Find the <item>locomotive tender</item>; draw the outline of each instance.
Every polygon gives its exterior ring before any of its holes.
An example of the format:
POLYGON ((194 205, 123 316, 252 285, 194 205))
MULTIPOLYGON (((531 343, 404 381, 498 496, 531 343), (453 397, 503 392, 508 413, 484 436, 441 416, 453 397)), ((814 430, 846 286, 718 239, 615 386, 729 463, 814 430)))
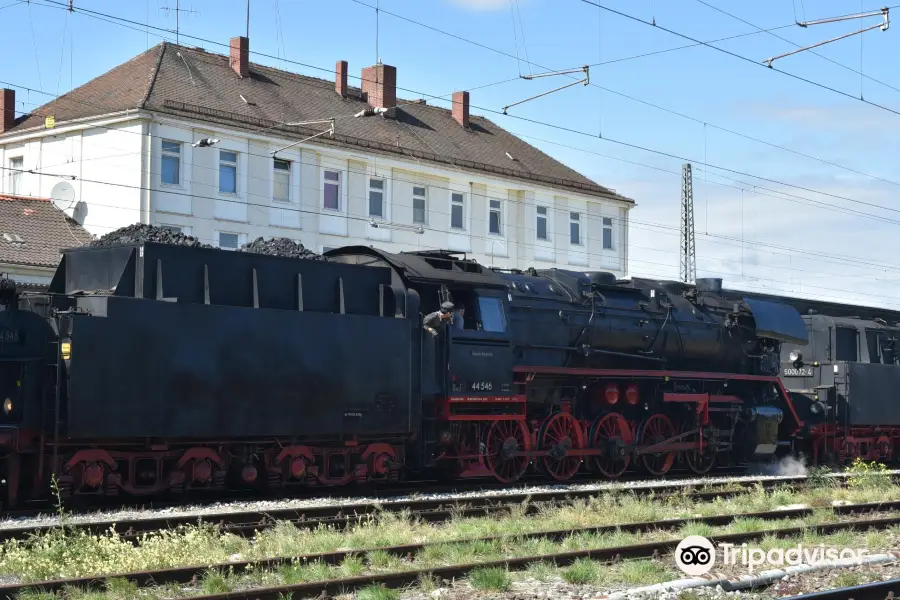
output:
POLYGON ((12 280, 0 278, 0 466, 7 505, 47 495, 52 473, 66 496, 141 495, 234 487, 333 486, 366 481, 387 481, 433 473, 451 477, 490 477, 512 483, 532 467, 556 480, 567 480, 585 466, 614 479, 635 465, 661 477, 679 460, 696 473, 787 452, 810 431, 779 378, 782 346, 805 347, 806 326, 795 308, 769 301, 724 299, 720 280, 699 280, 696 286, 644 280, 620 281, 604 272, 493 270, 450 251, 390 254, 368 247, 347 247, 327 252, 325 262, 150 243, 66 250, 47 293, 18 293, 12 280), (464 320, 434 338, 422 329, 422 316, 449 300, 466 309, 464 320))

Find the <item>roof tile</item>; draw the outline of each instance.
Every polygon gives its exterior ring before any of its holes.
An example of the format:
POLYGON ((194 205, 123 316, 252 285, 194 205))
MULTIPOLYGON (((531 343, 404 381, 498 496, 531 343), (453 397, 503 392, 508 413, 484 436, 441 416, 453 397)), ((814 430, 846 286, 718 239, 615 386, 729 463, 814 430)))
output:
POLYGON ((93 238, 85 229, 58 209, 47 199, 4 195, 0 195, 0 263, 14 264, 26 266, 57 267, 60 259, 60 249, 81 246, 90 242, 93 238))
POLYGON ((481 171, 600 196, 613 196, 627 202, 631 201, 596 183, 483 117, 471 115, 469 129, 461 127, 453 118, 450 110, 408 100, 398 100, 394 118, 373 117, 358 119, 351 116, 367 106, 356 88, 345 98, 336 93, 334 82, 251 63, 249 77, 241 78, 230 68, 227 56, 164 42, 24 117, 10 132, 42 126, 45 115, 53 114, 58 122, 135 108, 238 126, 244 129, 281 129, 292 138, 305 137, 326 128, 284 128, 282 123, 336 118, 335 136, 317 138, 313 143, 331 145, 364 147, 371 152, 406 155, 468 170, 481 171))

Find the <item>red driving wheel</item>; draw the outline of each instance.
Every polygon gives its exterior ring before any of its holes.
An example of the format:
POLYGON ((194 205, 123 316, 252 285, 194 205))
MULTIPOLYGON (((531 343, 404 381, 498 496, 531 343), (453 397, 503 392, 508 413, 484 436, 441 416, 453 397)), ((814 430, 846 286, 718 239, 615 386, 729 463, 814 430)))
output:
MULTIPOLYGON (((642 423, 638 436, 640 447, 651 446, 676 436, 674 424, 667 416, 660 412, 651 416, 642 423)), ((658 452, 639 455, 639 461, 649 473, 658 476, 662 476, 670 470, 674 463, 676 452, 671 451, 667 452, 658 452)))
POLYGON ((508 456, 513 451, 526 451, 530 448, 529 433, 524 424, 518 421, 495 421, 489 428, 486 435, 484 463, 498 480, 505 483, 511 483, 517 480, 527 469, 530 459, 526 456, 508 456))
POLYGON ((577 473, 582 463, 582 456, 572 456, 568 453, 574 449, 581 449, 585 448, 584 437, 580 423, 568 413, 559 412, 552 415, 545 420, 540 430, 539 437, 539 447, 543 450, 548 450, 549 454, 541 459, 544 470, 553 478, 560 481, 567 480, 577 473))
POLYGON ((593 457, 592 466, 609 478, 616 478, 620 476, 627 470, 631 459, 629 447, 633 444, 634 438, 630 427, 626 419, 618 413, 611 413, 597 417, 592 427, 591 442, 591 448, 605 451, 599 456, 593 457))

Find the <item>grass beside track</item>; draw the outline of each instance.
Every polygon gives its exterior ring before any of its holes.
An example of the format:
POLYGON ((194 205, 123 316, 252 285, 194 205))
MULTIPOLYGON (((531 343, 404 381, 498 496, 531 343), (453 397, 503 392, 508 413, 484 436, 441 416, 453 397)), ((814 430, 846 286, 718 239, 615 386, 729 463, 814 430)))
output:
MULTIPOLYGON (((357 575, 544 554, 569 550, 609 547, 665 539, 679 539, 687 535, 754 531, 838 520, 830 509, 834 501, 854 503, 900 500, 900 487, 874 473, 862 472, 844 488, 823 480, 811 480, 809 487, 765 490, 761 486, 738 496, 700 504, 687 493, 651 498, 609 493, 587 500, 546 508, 536 515, 526 517, 523 510, 482 518, 461 518, 438 524, 419 523, 407 515, 387 514, 372 516, 344 531, 324 527, 311 531, 283 523, 249 538, 224 534, 209 526, 190 526, 146 536, 138 547, 123 541, 114 532, 107 535, 70 534, 64 526, 32 540, 7 542, 0 549, 0 573, 27 581, 98 575, 240 560, 257 560, 277 556, 290 556, 338 550, 376 549, 353 557, 336 566, 315 563, 286 565, 277 570, 239 575, 220 572, 208 572, 197 585, 135 590, 127 582, 111 581, 109 591, 86 593, 71 589, 53 597, 76 598, 175 597, 215 593, 264 585, 286 584, 357 575), (679 530, 644 533, 578 534, 561 541, 542 539, 440 544, 488 536, 504 536, 541 531, 708 515, 764 511, 799 504, 822 509, 810 517, 785 521, 739 520, 724 528, 693 524, 679 530), (376 548, 423 542, 437 543, 408 558, 394 557, 376 548)), ((560 571, 551 565, 533 566, 533 576, 549 569, 564 581, 612 585, 615 581, 632 582, 641 572, 656 573, 665 580, 674 574, 670 560, 661 572, 656 561, 633 561, 601 569, 599 563, 581 561, 560 571)), ((471 585, 484 589, 500 589, 522 575, 476 574, 470 576, 471 585)), ((868 547, 883 548, 878 537, 900 534, 893 531, 871 533, 868 547)), ((361 591, 359 597, 393 597, 394 590, 361 591)), ((426 589, 435 582, 420 582, 426 589)))

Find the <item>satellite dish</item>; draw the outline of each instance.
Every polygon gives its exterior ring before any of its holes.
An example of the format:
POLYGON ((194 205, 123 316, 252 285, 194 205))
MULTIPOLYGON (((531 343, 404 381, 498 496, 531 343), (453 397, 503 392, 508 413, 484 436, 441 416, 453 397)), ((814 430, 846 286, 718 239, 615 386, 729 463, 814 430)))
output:
POLYGON ((75 191, 72 185, 67 182, 63 181, 55 184, 51 191, 51 199, 54 205, 61 211, 66 212, 74 206, 75 200, 75 191))
POLYGON ((87 204, 83 201, 78 201, 75 205, 73 212, 72 218, 80 225, 84 225, 88 210, 87 204))

